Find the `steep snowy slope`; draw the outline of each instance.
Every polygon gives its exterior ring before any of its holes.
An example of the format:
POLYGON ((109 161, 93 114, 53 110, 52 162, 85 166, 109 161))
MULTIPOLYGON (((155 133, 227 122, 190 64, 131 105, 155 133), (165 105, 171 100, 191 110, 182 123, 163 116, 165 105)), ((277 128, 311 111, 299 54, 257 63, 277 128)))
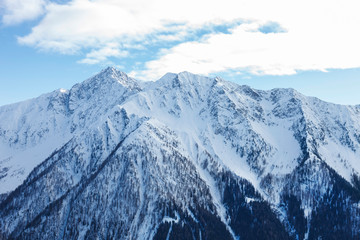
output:
POLYGON ((122 102, 126 96, 138 91, 138 86, 136 81, 119 72, 114 69, 107 69, 94 77, 74 86, 70 91, 62 89, 43 95, 38 98, 15 104, 0 107, 0 194, 8 192, 13 190, 24 181, 33 168, 43 161, 54 151, 60 148, 74 136, 82 132, 93 124, 103 117, 109 109, 122 102))
POLYGON ((112 68, 107 68, 97 75, 67 90, 61 90, 21 103, 0 107, 0 190, 3 194, 0 200, 0 236, 25 239, 103 239, 107 238, 128 239, 276 239, 360 238, 360 179, 360 106, 344 106, 327 103, 315 98, 306 97, 291 89, 256 90, 217 78, 212 79, 185 72, 178 74, 167 74, 156 82, 139 82, 112 68))

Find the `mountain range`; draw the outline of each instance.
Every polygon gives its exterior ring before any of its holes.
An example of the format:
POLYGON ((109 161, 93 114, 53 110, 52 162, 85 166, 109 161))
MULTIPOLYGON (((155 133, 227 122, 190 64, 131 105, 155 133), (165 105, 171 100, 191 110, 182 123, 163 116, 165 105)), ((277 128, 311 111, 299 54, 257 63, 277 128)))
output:
POLYGON ((70 90, 61 89, 30 100, 0 107, 0 239, 360 239, 360 105, 348 106, 329 103, 303 95, 292 89, 257 90, 218 78, 210 78, 185 72, 177 74, 169 73, 154 82, 138 81, 110 66, 82 83, 74 85, 70 90))

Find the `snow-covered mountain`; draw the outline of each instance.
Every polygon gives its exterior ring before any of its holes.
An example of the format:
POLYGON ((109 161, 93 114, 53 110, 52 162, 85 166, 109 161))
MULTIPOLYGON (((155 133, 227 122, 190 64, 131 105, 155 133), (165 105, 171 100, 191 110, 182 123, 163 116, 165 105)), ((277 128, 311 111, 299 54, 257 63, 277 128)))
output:
POLYGON ((143 82, 133 79, 113 68, 107 68, 97 75, 67 90, 62 89, 27 101, 0 107, 0 214, 0 238, 31 239, 320 239, 359 239, 360 233, 360 106, 344 106, 324 102, 316 98, 304 96, 292 89, 256 90, 217 78, 209 78, 188 73, 167 74, 156 82, 143 82))

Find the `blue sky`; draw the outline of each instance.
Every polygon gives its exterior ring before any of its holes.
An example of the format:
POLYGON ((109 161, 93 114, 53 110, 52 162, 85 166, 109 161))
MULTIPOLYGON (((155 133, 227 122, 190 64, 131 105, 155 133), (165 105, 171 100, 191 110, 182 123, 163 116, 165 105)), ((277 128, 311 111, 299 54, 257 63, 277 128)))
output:
POLYGON ((360 33, 357 26, 360 20, 357 10, 360 6, 356 0, 333 1, 317 0, 319 1, 257 0, 190 1, 140 0, 127 1, 123 0, 0 0, 1 23, 0 28, 0 105, 21 101, 60 88, 67 88, 95 74, 107 66, 114 66, 134 77, 143 80, 156 80, 167 72, 189 71, 198 74, 220 77, 241 84, 245 84, 258 89, 268 89, 280 87, 293 87, 305 95, 314 96, 327 101, 343 104, 360 104, 360 44, 360 33))

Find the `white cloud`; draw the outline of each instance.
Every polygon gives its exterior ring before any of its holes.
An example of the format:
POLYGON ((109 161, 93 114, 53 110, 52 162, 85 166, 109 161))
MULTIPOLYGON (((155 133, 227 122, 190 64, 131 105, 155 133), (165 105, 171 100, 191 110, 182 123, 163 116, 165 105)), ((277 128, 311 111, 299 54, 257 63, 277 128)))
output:
POLYGON ((213 33, 199 41, 185 42, 171 48, 158 52, 158 58, 145 64, 145 69, 133 73, 139 77, 154 79, 169 71, 176 72, 185 70, 203 74, 233 69, 250 71, 255 74, 271 74, 276 75, 293 74, 298 70, 325 70, 331 68, 345 68, 360 67, 360 62, 357 58, 360 53, 360 34, 357 26, 360 21, 359 4, 358 0, 316 0, 293 0, 225 0, 221 1, 201 0, 170 1, 166 0, 74 0, 66 4, 60 5, 54 3, 47 5, 45 16, 38 25, 33 28, 31 33, 18 39, 20 43, 46 50, 50 50, 68 54, 79 53, 81 49, 90 52, 79 62, 93 64, 106 61, 108 57, 125 57, 132 45, 141 48, 141 44, 150 44, 154 41, 170 41, 183 39, 187 29, 198 28, 206 25, 232 22, 238 19, 244 19, 248 23, 235 27, 229 34, 213 33), (265 34, 258 30, 270 23, 276 28, 273 33, 269 30, 262 30, 265 34), (174 32, 174 36, 162 33, 167 31, 174 32), (116 43, 113 47, 108 45, 116 43))
POLYGON ((295 31, 286 33, 276 34, 272 33, 266 34, 253 30, 259 28, 254 24, 243 24, 232 30, 231 34, 211 34, 205 42, 188 42, 180 44, 170 49, 166 50, 162 56, 155 60, 146 63, 146 69, 136 74, 138 78, 147 78, 156 79, 162 75, 165 69, 171 72, 180 72, 185 70, 200 74, 206 74, 230 70, 238 70, 247 71, 257 75, 289 75, 294 74, 299 70, 319 70, 324 71, 331 68, 351 68, 360 67, 360 62, 356 61, 360 53, 360 48, 357 44, 360 40, 360 36, 354 35, 351 39, 344 38, 344 33, 339 29, 333 32, 322 32, 310 35, 304 35, 305 33, 295 31))
POLYGON ((45 7, 48 1, 44 0, 0 0, 0 6, 3 10, 4 14, 3 13, 2 20, 3 24, 8 25, 14 25, 28 20, 32 20, 38 17, 44 13, 45 7))
POLYGON ((128 53, 127 51, 121 51, 116 43, 110 43, 108 44, 102 48, 95 50, 93 50, 89 53, 87 53, 85 58, 79 61, 79 63, 92 64, 96 64, 101 63, 105 61, 110 57, 115 57, 119 58, 121 57, 125 57, 129 54, 128 53))

